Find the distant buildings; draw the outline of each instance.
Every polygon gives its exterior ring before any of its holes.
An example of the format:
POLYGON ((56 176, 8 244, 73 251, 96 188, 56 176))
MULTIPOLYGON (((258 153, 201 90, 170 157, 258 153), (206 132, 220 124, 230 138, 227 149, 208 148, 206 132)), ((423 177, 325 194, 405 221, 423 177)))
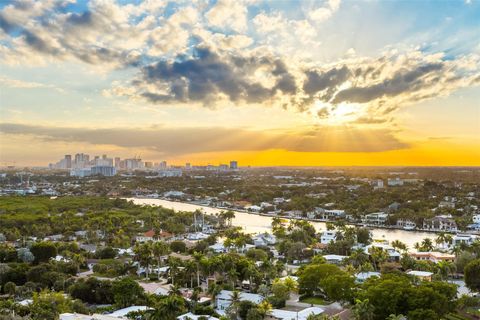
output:
POLYGON ((144 161, 136 156, 132 158, 122 159, 119 157, 110 158, 105 154, 91 158, 90 155, 83 153, 78 153, 73 157, 69 153, 57 162, 49 164, 50 169, 70 170, 72 176, 76 176, 80 177, 97 174, 108 176, 114 175, 119 170, 131 171, 140 170, 155 170, 166 171, 158 175, 164 177, 177 177, 182 175, 180 170, 202 170, 221 171, 238 170, 238 162, 234 160, 230 161, 230 164, 220 164, 217 166, 209 164, 208 166, 193 166, 188 161, 184 167, 180 166, 169 166, 165 160, 160 162, 144 161), (112 167, 116 170, 108 169, 105 167, 112 167), (95 166, 100 168, 93 169, 95 166))
POLYGON ((116 171, 115 167, 111 166, 94 166, 92 167, 91 168, 91 175, 114 176, 115 174, 116 176, 116 171))
POLYGON ((389 178, 387 181, 388 186, 403 186, 404 182, 401 178, 397 177, 393 179, 389 178))

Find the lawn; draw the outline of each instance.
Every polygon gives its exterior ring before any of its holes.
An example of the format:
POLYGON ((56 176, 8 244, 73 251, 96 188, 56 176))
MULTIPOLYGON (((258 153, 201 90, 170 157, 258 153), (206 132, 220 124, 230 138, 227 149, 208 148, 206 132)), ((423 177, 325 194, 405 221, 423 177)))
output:
POLYGON ((324 305, 329 303, 323 299, 322 298, 317 296, 312 296, 314 297, 308 297, 302 298, 301 297, 300 302, 306 303, 320 305, 324 305))

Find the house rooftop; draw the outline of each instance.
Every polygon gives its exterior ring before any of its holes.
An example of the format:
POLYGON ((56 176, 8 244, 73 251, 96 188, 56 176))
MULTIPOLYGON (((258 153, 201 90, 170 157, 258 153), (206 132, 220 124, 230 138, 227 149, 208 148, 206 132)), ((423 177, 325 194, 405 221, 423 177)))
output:
POLYGON ((424 271, 410 270, 412 271, 408 271, 407 274, 410 275, 421 277, 429 277, 433 275, 433 273, 431 272, 424 271))
POLYGON ((117 318, 126 316, 128 313, 133 312, 144 311, 148 310, 152 310, 153 309, 146 306, 131 306, 129 307, 117 310, 109 315, 110 316, 117 317, 117 318))

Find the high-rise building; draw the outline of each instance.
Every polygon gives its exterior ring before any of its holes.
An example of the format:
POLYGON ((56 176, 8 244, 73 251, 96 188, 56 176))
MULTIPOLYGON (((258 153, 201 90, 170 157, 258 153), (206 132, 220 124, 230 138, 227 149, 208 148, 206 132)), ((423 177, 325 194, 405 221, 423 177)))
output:
POLYGON ((129 170, 133 170, 142 168, 143 163, 142 163, 141 159, 135 158, 131 159, 125 159, 125 169, 129 170))
POLYGON ((66 164, 66 168, 68 169, 72 168, 72 156, 70 155, 65 155, 64 159, 65 159, 66 164))
POLYGON ((160 169, 166 169, 167 167, 167 162, 165 161, 161 161, 160 164, 160 169))
POLYGON ((75 159, 74 166, 72 164, 72 167, 79 168, 83 168, 89 165, 89 156, 88 154, 80 153, 75 155, 75 159))
POLYGON ((114 162, 114 164, 115 168, 119 169, 120 167, 120 161, 121 163, 120 157, 115 157, 114 162))
POLYGON ((188 171, 189 170, 193 167, 191 167, 191 163, 186 163, 185 167, 188 171))
POLYGON ((98 174, 104 176, 114 176, 116 173, 116 169, 112 166, 95 166, 91 167, 91 175, 96 175, 98 174))
POLYGON ((152 168, 153 166, 153 162, 147 161, 145 163, 145 167, 148 168, 152 168))
POLYGON ((230 162, 230 169, 234 170, 238 169, 238 162, 233 160, 231 161, 230 162))

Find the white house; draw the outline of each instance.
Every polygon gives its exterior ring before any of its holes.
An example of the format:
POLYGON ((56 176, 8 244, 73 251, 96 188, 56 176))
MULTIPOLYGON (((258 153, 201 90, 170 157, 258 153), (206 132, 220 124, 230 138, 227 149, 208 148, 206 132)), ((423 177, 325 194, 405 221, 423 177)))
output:
POLYGON ((368 279, 372 277, 379 277, 382 275, 378 272, 361 272, 357 274, 356 275, 356 282, 358 283, 362 283, 366 281, 368 279))
POLYGON ((473 223, 480 224, 480 214, 474 214, 472 218, 473 222, 473 223))
POLYGON ((252 205, 245 208, 249 211, 256 212, 260 212, 262 208, 260 206, 254 205, 252 205))
MULTIPOLYGON (((229 247, 228 249, 227 247, 225 247, 223 243, 219 242, 218 242, 213 245, 212 245, 208 247, 216 253, 225 253, 229 251, 229 247)), ((249 244, 245 244, 243 247, 239 248, 230 248, 231 249, 233 249, 240 253, 244 253, 248 251, 249 249, 254 248, 255 248, 255 245, 249 244)))
POLYGON ((463 243, 464 244, 469 245, 473 244, 478 237, 476 235, 466 234, 457 234, 453 237, 452 241, 452 245, 455 246, 459 245, 463 243))
POLYGON ((336 264, 341 264, 344 259, 348 258, 347 256, 337 255, 332 254, 330 255, 324 255, 323 257, 326 259, 327 263, 336 264))
POLYGON ((259 234, 254 236, 253 239, 254 245, 258 247, 259 246, 268 246, 276 244, 277 241, 275 236, 271 234, 264 232, 266 233, 259 234))
POLYGON ((366 246, 364 250, 365 253, 370 255, 370 251, 372 247, 375 247, 380 248, 388 253, 389 257, 389 261, 399 261, 401 256, 402 255, 398 252, 391 246, 385 243, 374 242, 371 244, 366 246))
MULTIPOLYGON (((216 300, 217 312, 218 313, 223 315, 232 302, 232 296, 233 292, 226 290, 221 290, 219 294, 216 296, 216 300)), ((264 297, 258 294, 239 292, 239 301, 249 301, 255 304, 261 303, 264 299, 264 297)))
POLYGON ((153 310, 152 308, 145 306, 131 306, 129 307, 117 310, 114 312, 107 315, 118 318, 121 318, 126 317, 129 313, 134 312, 142 311, 153 310))
POLYGON ((334 230, 327 230, 321 233, 320 242, 323 244, 328 244, 335 241, 337 234, 338 233, 334 230))
POLYGON ((59 315, 59 320, 117 320, 120 318, 112 316, 108 315, 96 314, 89 315, 73 313, 63 313, 59 315))
POLYGON ((297 312, 286 310, 274 309, 270 311, 267 315, 265 319, 272 320, 307 320, 309 316, 314 315, 318 315, 324 313, 324 309, 317 307, 310 307, 297 312))
POLYGON ((341 218, 344 218, 346 214, 345 210, 333 209, 325 209, 320 207, 316 207, 313 213, 316 219, 317 218, 323 220, 333 220, 341 218))
POLYGON ((362 220, 364 220, 362 222, 369 225, 385 225, 386 222, 389 215, 387 213, 381 212, 375 212, 377 213, 372 213, 364 215, 362 220))
POLYGON ((197 320, 201 318, 201 319, 210 320, 220 320, 217 318, 212 316, 206 315, 196 315, 190 312, 185 314, 184 314, 177 317, 178 320, 197 320))

